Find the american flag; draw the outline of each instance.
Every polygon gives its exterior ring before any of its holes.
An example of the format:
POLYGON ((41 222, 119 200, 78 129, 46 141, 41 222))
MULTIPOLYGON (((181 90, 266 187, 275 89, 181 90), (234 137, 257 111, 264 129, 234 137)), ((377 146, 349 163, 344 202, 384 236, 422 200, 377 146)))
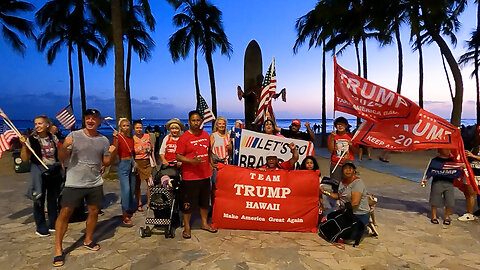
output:
POLYGON ((67 129, 71 129, 75 124, 75 117, 73 113, 72 107, 73 106, 69 105, 62 110, 55 116, 58 121, 67 129))
POLYGON ((268 69, 262 85, 262 88, 260 100, 255 120, 254 119, 254 124, 262 124, 267 118, 267 113, 266 115, 267 109, 273 118, 273 111, 271 103, 272 97, 275 93, 276 89, 276 82, 275 59, 273 58, 271 63, 268 69))
POLYGON ((216 119, 213 113, 202 96, 200 94, 199 98, 199 102, 197 105, 197 110, 201 116, 202 118, 202 122, 200 128, 203 128, 204 124, 214 120, 216 119))
POLYGON ((1 134, 0 135, 0 159, 3 155, 3 152, 10 149, 10 144, 11 142, 14 138, 18 138, 18 135, 13 130, 9 129, 10 130, 7 130, 1 134))

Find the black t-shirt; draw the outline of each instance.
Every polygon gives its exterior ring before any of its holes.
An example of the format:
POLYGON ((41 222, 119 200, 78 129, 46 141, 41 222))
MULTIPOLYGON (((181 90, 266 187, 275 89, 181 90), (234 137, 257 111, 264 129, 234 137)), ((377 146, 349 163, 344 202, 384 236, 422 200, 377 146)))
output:
POLYGON ((312 140, 310 136, 307 132, 303 132, 299 131, 298 133, 291 131, 293 130, 287 129, 281 129, 281 130, 280 134, 286 137, 287 138, 298 139, 308 141, 312 141, 312 140))

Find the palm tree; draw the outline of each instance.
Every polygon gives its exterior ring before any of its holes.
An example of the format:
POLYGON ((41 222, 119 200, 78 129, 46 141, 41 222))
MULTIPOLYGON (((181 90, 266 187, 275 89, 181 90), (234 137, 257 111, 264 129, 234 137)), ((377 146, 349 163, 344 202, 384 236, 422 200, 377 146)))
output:
POLYGON ((418 0, 410 0, 409 5, 405 5, 408 22, 410 26, 411 33, 410 34, 410 40, 413 44, 412 45, 413 51, 418 50, 419 56, 419 98, 418 105, 423 109, 423 48, 422 48, 425 41, 425 35, 421 34, 424 30, 421 24, 419 3, 418 0))
POLYGON ((19 32, 23 35, 28 38, 35 38, 32 29, 33 29, 33 25, 31 21, 16 16, 14 15, 20 12, 34 11, 34 6, 30 3, 23 1, 9 0, 7 1, 1 1, 0 6, 0 24, 2 28, 2 33, 6 41, 10 43, 14 50, 24 55, 26 47, 24 43, 20 39, 18 35, 13 29, 19 32))
POLYGON ((62 47, 66 45, 68 48, 68 59, 70 83, 70 105, 74 106, 72 102, 73 94, 73 72, 71 58, 73 50, 76 48, 79 73, 82 113, 82 117, 86 109, 86 100, 84 76, 83 65, 83 55, 85 55, 90 63, 94 63, 96 61, 100 48, 102 44, 95 32, 95 28, 91 20, 87 16, 88 3, 81 1, 73 1, 53 0, 46 3, 36 14, 36 19, 39 26, 43 29, 38 39, 38 44, 39 50, 44 51, 48 46, 47 55, 48 64, 52 64, 57 54, 62 47))
POLYGON ((476 29, 472 33, 471 39, 467 41, 469 51, 462 55, 459 60, 460 65, 464 66, 468 64, 473 62, 474 69, 471 75, 473 77, 475 77, 476 89, 476 111, 477 125, 480 125, 480 91, 479 74, 478 69, 480 65, 479 49, 480 47, 480 4, 478 0, 477 1, 477 25, 476 29))
POLYGON ((451 116, 451 123, 456 126, 460 126, 463 100, 463 84, 462 77, 459 66, 448 45, 441 35, 447 35, 455 46, 456 42, 456 38, 454 32, 458 30, 460 26, 458 16, 464 11, 466 4, 466 0, 440 0, 432 2, 430 1, 424 0, 420 2, 421 18, 427 34, 439 47, 442 54, 446 59, 452 73, 455 83, 455 93, 453 101, 453 106, 451 116))
MULTIPOLYGON (((192 42, 198 41, 198 47, 204 53, 208 68, 210 81, 212 102, 211 106, 213 114, 217 117, 216 91, 214 69, 213 65, 212 54, 219 48, 221 53, 229 57, 233 51, 231 46, 223 29, 222 14, 220 10, 215 6, 209 3, 205 0, 185 0, 181 1, 170 1, 175 3, 176 10, 182 8, 185 15, 190 18, 186 18, 185 16, 177 17, 179 25, 184 28, 179 29, 180 33, 178 37, 181 38, 183 34, 185 43, 179 45, 184 49, 174 46, 170 46, 178 52, 178 57, 185 57, 188 53, 192 42), (187 27, 191 22, 195 22, 194 28, 187 27), (195 34, 187 35, 193 30, 195 30, 195 34), (197 37, 197 29, 199 35, 197 37)), ((176 58, 172 53, 172 59, 176 58)))
POLYGON ((194 79, 197 104, 199 102, 200 92, 198 78, 198 51, 200 44, 200 39, 202 35, 202 28, 200 23, 194 15, 200 11, 196 11, 199 6, 190 1, 185 1, 182 3, 172 3, 178 11, 180 5, 183 5, 182 11, 174 15, 173 20, 174 25, 179 28, 169 39, 169 49, 173 61, 176 62, 181 58, 185 59, 189 54, 192 44, 194 45, 194 79))
POLYGON ((326 6, 332 2, 323 1, 319 1, 314 9, 298 19, 295 26, 297 31, 297 38, 293 48, 295 55, 301 46, 309 39, 308 46, 309 44, 309 48, 322 46, 322 123, 321 127, 322 139, 322 144, 326 145, 326 73, 325 58, 326 50, 325 43, 327 38, 331 37, 333 30, 329 26, 329 16, 330 12, 324 13, 326 11, 332 9, 326 6))

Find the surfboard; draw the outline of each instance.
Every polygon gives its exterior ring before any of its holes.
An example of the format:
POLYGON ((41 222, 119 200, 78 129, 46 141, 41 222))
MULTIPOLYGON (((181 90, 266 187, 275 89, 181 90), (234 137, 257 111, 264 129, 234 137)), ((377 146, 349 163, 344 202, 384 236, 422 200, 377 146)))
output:
POLYGON ((254 39, 248 45, 245 52, 244 65, 244 85, 243 89, 245 94, 244 97, 244 107, 245 125, 247 129, 253 130, 257 130, 260 128, 254 126, 253 123, 258 106, 258 102, 257 98, 260 97, 261 91, 260 91, 263 78, 262 73, 262 57, 260 48, 258 44, 254 39), (248 95, 253 91, 257 95, 248 95))

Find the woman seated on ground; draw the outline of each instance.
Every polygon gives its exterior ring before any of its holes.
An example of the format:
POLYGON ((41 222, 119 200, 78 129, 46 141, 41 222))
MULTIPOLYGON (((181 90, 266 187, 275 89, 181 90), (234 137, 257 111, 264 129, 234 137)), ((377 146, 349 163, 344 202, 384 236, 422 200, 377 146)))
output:
MULTIPOLYGON (((302 163, 300 167, 300 170, 311 170, 318 171, 319 173, 319 184, 322 185, 321 182, 322 177, 321 174, 319 166, 317 160, 312 156, 306 156, 302 163)), ((323 213, 325 209, 323 201, 324 201, 328 202, 328 198, 325 194, 321 193, 320 192, 319 201, 319 214, 323 213)), ((326 188, 324 184, 323 188, 328 191, 331 192, 332 190, 331 186, 326 188)))
POLYGON ((348 240, 359 239, 363 235, 366 225, 368 225, 370 216, 370 208, 368 202, 367 191, 364 183, 356 174, 356 166, 351 162, 345 162, 342 167, 342 180, 339 185, 338 193, 332 193, 326 190, 320 185, 320 191, 324 194, 334 199, 339 200, 341 205, 345 207, 348 202, 351 205, 353 213, 360 221, 362 224, 361 229, 353 230, 350 236, 343 239, 350 239, 348 240))
POLYGON ((173 118, 166 123, 166 127, 169 132, 168 136, 165 136, 160 147, 159 153, 162 164, 164 168, 170 165, 175 165, 180 168, 182 162, 177 162, 176 158, 176 154, 175 154, 177 146, 177 142, 181 135, 182 135, 182 131, 184 127, 183 123, 177 118, 173 118))

